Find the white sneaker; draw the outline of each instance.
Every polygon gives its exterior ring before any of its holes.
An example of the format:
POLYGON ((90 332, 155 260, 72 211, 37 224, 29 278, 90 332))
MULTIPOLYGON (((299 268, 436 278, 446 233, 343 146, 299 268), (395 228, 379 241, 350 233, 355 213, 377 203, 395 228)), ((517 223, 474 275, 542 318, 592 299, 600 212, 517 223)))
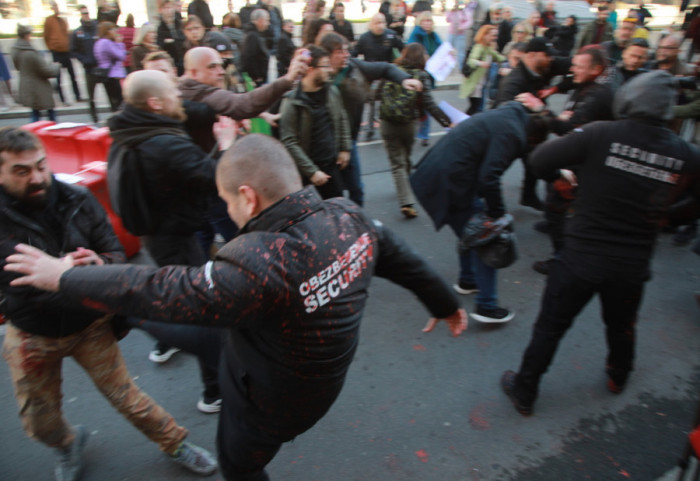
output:
POLYGON ((149 360, 156 363, 164 363, 168 361, 174 354, 180 351, 180 348, 170 347, 169 349, 163 352, 158 349, 153 350, 149 354, 149 360))
POLYGON ((222 399, 218 398, 211 402, 206 402, 204 398, 201 398, 197 403, 197 408, 200 412, 204 413, 209 414, 217 413, 221 411, 222 399))

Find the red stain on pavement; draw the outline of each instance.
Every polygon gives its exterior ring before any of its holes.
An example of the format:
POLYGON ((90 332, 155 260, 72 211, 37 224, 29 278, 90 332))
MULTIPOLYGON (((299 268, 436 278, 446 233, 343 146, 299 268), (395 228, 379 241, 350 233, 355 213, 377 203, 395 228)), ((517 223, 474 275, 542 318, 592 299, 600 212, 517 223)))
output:
POLYGON ((416 344, 418 345, 414 345, 413 348, 416 351, 426 351, 426 347, 422 346, 424 345, 416 344))
POLYGON ((620 474, 621 474, 626 477, 629 478, 630 478, 630 475, 626 470, 622 469, 620 470, 620 474))
POLYGON ((486 406, 482 404, 482 405, 477 406, 470 412, 469 417, 469 422, 472 427, 478 430, 486 430, 490 428, 490 424, 486 417, 486 406))
POLYGON ((425 463, 429 461, 428 460, 429 457, 426 451, 422 449, 415 452, 415 453, 421 461, 425 463))

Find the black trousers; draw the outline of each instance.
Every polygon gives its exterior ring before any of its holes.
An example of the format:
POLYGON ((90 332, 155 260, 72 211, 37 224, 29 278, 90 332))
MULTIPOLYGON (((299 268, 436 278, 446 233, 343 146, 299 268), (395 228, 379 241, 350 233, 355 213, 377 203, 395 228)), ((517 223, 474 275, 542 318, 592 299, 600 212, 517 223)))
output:
MULTIPOLYGON (((146 322, 143 326, 138 324, 134 326, 144 329, 156 339, 161 350, 170 346, 174 346, 197 356, 202 380, 204 385, 204 398, 216 398, 220 396, 220 392, 218 380, 218 359, 221 348, 220 339, 215 329, 206 327, 173 325, 165 324, 159 330, 146 322), (193 348, 192 343, 195 338, 206 345, 193 348), (192 330, 201 330, 200 334, 194 335, 192 330)), ((202 266, 207 260, 194 234, 189 235, 163 235, 145 236, 143 239, 145 247, 158 266, 175 265, 202 266)))
POLYGON ((635 344, 635 328, 637 313, 642 297, 645 278, 632 275, 609 262, 591 262, 590 257, 578 260, 586 263, 586 277, 575 274, 565 260, 577 257, 565 248, 561 255, 564 260, 555 260, 552 271, 549 275, 538 318, 534 326, 532 338, 525 352, 516 378, 515 395, 521 403, 530 404, 537 398, 539 382, 551 363, 561 340, 580 312, 595 294, 599 294, 602 307, 602 317, 605 324, 608 349, 607 368, 608 375, 618 383, 624 383, 633 367, 635 344))
MULTIPOLYGON (((54 62, 60 63, 62 67, 67 69, 71 79, 72 88, 77 102, 81 97, 77 81, 70 54, 69 52, 56 52, 52 51, 52 57, 54 62)), ((64 104, 66 101, 61 86, 61 73, 59 68, 59 72, 56 78, 56 88, 60 98, 64 104)))

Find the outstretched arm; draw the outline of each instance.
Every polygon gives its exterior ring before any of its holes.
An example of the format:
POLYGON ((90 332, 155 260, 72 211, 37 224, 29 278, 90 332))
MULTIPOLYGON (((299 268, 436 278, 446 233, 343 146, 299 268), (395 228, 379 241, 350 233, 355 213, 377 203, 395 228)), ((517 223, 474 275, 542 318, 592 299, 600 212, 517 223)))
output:
POLYGON ((467 317, 465 311, 460 308, 458 299, 443 279, 428 263, 401 239, 379 222, 375 221, 379 239, 379 257, 375 270, 375 274, 385 278, 413 292, 433 315, 423 332, 428 332, 432 330, 438 321, 443 319, 447 322, 452 333, 456 336, 462 333, 467 327, 467 317))

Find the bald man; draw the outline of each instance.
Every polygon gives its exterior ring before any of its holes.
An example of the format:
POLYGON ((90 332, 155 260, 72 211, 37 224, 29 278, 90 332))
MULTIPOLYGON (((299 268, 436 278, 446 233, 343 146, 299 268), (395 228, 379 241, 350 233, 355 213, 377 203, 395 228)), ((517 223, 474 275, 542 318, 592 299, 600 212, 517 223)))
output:
MULTIPOLYGON (((125 161, 136 161, 140 167, 140 178, 133 181, 141 184, 148 200, 147 205, 134 206, 126 212, 120 212, 128 227, 129 215, 143 211, 150 223, 143 239, 145 247, 157 265, 200 265, 207 260, 195 234, 202 226, 212 198, 216 193, 215 179, 216 157, 209 156, 190 139, 182 123, 186 116, 176 84, 168 74, 154 70, 142 70, 128 75, 124 85, 125 109, 109 119, 110 134, 114 140, 109 153, 108 163, 112 166, 123 156, 125 161)), ((205 388, 197 406, 199 410, 207 413, 218 411, 221 397, 214 365, 200 354, 198 358, 205 388)), ((233 129, 221 129, 217 131, 220 152, 229 147, 233 140, 233 129)), ((176 345, 173 339, 167 340, 152 333, 155 337, 169 345, 176 345)), ((219 347, 213 345, 207 352, 214 352, 219 347)))
MULTIPOLYGON (((240 120, 257 117, 266 110, 292 88, 294 81, 306 71, 307 65, 297 54, 293 59, 286 75, 270 83, 245 93, 235 93, 224 89, 224 72, 222 58, 216 50, 208 47, 198 47, 190 50, 184 55, 185 73, 180 80, 178 86, 185 100, 205 103, 218 114, 230 117, 235 120, 240 120)), ((213 147, 212 139, 198 138, 194 140, 206 151, 213 147)))
POLYGON ((679 59, 680 48, 683 41, 683 37, 677 34, 672 34, 666 36, 660 40, 656 52, 656 59, 652 66, 652 70, 664 70, 674 76, 678 75, 681 76, 688 75, 689 71, 684 62, 679 59))
POLYGON ((221 249, 216 258, 200 268, 171 267, 158 270, 147 266, 120 266, 109 269, 83 268, 66 271, 69 266, 28 246, 20 247, 24 254, 9 257, 6 269, 32 275, 12 282, 60 291, 64 296, 111 310, 161 321, 223 327, 229 329, 220 378, 224 395, 217 439, 220 466, 225 480, 269 480, 264 469, 283 444, 312 427, 329 409, 340 392, 358 342, 360 323, 372 275, 382 276, 413 291, 434 316, 424 330, 431 331, 439 318, 444 318, 455 336, 467 329, 466 314, 444 281, 409 247, 379 223, 371 221, 352 201, 340 198, 323 201, 313 187, 303 188, 295 163, 281 143, 270 137, 254 134, 237 141, 223 157, 217 169, 217 186, 232 218, 241 228, 241 234, 221 249))
POLYGON ((399 36, 393 31, 387 28, 385 16, 380 13, 376 13, 371 19, 368 25, 368 31, 360 36, 357 43, 352 51, 352 56, 355 57, 362 55, 366 61, 379 61, 392 62, 394 48, 400 52, 403 48, 403 43, 399 36))

